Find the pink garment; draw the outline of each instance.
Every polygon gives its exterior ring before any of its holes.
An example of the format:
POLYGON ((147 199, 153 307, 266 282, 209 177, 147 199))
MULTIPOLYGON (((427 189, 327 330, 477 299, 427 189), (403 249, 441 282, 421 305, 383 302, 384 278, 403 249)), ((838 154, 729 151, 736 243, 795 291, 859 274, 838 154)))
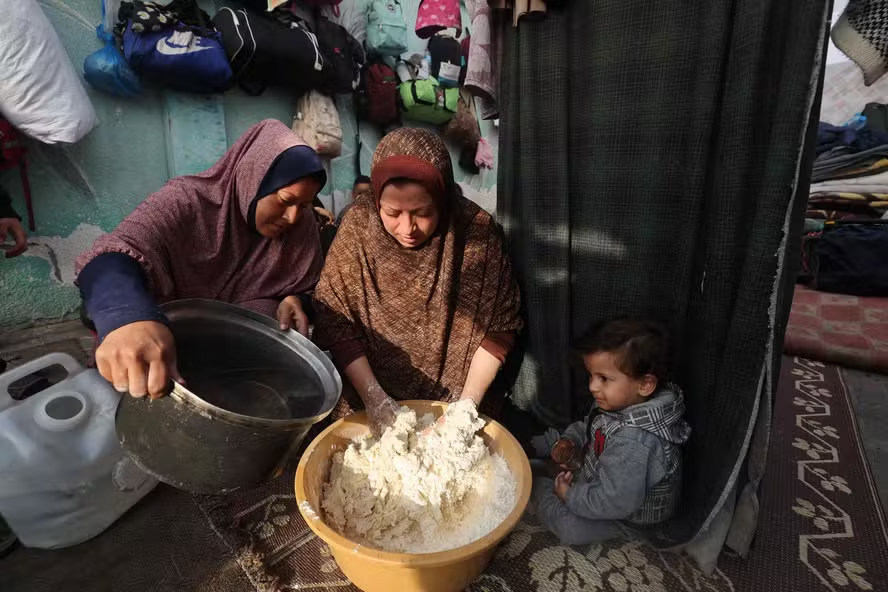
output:
POLYGON ((484 167, 490 169, 494 169, 494 154, 492 146, 482 137, 478 142, 476 150, 475 161, 475 165, 478 167, 484 167))
POLYGON ((303 211, 297 223, 276 239, 261 238, 247 223, 247 213, 267 170, 283 151, 305 143, 279 120, 265 120, 251 127, 209 171, 195 175, 176 177, 146 199, 113 231, 98 238, 90 249, 76 260, 77 275, 98 254, 113 252, 126 254, 140 263, 148 278, 151 292, 159 303, 186 298, 207 298, 244 306, 273 317, 279 301, 287 296, 311 291, 318 280, 322 264, 318 229, 310 211, 303 211))
POLYGON ((458 32, 462 32, 462 25, 459 0, 421 0, 416 21, 416 36, 423 39, 429 39, 439 31, 450 28, 455 28, 458 32))
POLYGON ((479 107, 481 119, 494 119, 499 116, 495 58, 491 32, 491 10, 488 0, 466 0, 466 6, 470 20, 471 41, 468 52, 467 69, 464 85, 467 90, 475 96, 481 99, 479 107))

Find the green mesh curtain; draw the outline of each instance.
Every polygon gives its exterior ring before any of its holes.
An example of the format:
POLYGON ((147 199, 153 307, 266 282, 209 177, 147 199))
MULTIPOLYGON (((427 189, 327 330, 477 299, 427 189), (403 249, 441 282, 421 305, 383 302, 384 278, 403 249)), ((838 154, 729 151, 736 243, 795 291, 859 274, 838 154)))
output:
POLYGON ((550 10, 545 19, 508 29, 503 59, 498 213, 507 231, 529 321, 524 358, 514 389, 514 402, 555 426, 577 419, 590 407, 584 377, 568 364, 567 343, 594 321, 620 314, 660 319, 673 333, 676 381, 685 389, 693 435, 686 451, 684 503, 680 514, 657 534, 664 545, 686 543, 703 530, 713 530, 722 511, 718 548, 726 536, 736 499, 737 510, 731 536, 741 549, 747 546, 755 525, 755 493, 767 445, 770 410, 798 256, 798 242, 807 194, 829 8, 828 1, 710 0, 703 2, 653 2, 638 0, 569 0, 564 9, 550 10))

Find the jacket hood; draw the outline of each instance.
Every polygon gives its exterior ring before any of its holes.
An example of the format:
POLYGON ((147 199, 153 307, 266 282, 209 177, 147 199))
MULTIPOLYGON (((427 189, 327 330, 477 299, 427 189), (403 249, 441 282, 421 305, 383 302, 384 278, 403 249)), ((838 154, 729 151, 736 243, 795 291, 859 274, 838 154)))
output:
POLYGON ((680 388, 676 385, 669 383, 662 387, 648 400, 642 403, 631 406, 619 412, 609 412, 625 425, 645 430, 665 440, 678 445, 683 444, 688 440, 691 431, 690 427, 684 419, 685 407, 683 394, 680 388))

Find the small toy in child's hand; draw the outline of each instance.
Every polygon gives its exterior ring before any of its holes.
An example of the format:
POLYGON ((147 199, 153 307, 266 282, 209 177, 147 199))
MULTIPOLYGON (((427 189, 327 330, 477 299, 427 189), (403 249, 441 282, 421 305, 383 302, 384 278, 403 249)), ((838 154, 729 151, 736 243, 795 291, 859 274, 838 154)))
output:
POLYGON ((577 452, 574 442, 566 438, 561 438, 554 444, 551 454, 551 460, 561 467, 566 469, 573 470, 577 467, 578 463, 577 452))

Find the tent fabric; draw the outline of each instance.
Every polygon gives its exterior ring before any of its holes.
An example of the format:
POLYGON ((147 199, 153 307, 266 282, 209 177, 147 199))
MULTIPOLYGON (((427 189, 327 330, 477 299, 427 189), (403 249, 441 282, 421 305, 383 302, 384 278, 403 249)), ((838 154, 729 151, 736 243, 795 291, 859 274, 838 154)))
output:
POLYGON ((758 508, 755 493, 767 445, 771 403, 791 297, 812 162, 828 20, 828 2, 790 3, 768 0, 655 3, 627 0, 619 2, 570 2, 562 9, 550 10, 545 19, 507 31, 502 84, 498 215, 505 228, 526 307, 525 355, 515 381, 512 401, 552 425, 562 426, 581 416, 590 403, 582 370, 569 363, 567 344, 594 321, 620 314, 658 319, 672 330, 676 382, 685 389, 693 434, 686 448, 683 503, 679 514, 652 534, 661 546, 683 546, 711 527, 708 555, 713 562, 727 535, 743 552, 752 538, 758 508))

